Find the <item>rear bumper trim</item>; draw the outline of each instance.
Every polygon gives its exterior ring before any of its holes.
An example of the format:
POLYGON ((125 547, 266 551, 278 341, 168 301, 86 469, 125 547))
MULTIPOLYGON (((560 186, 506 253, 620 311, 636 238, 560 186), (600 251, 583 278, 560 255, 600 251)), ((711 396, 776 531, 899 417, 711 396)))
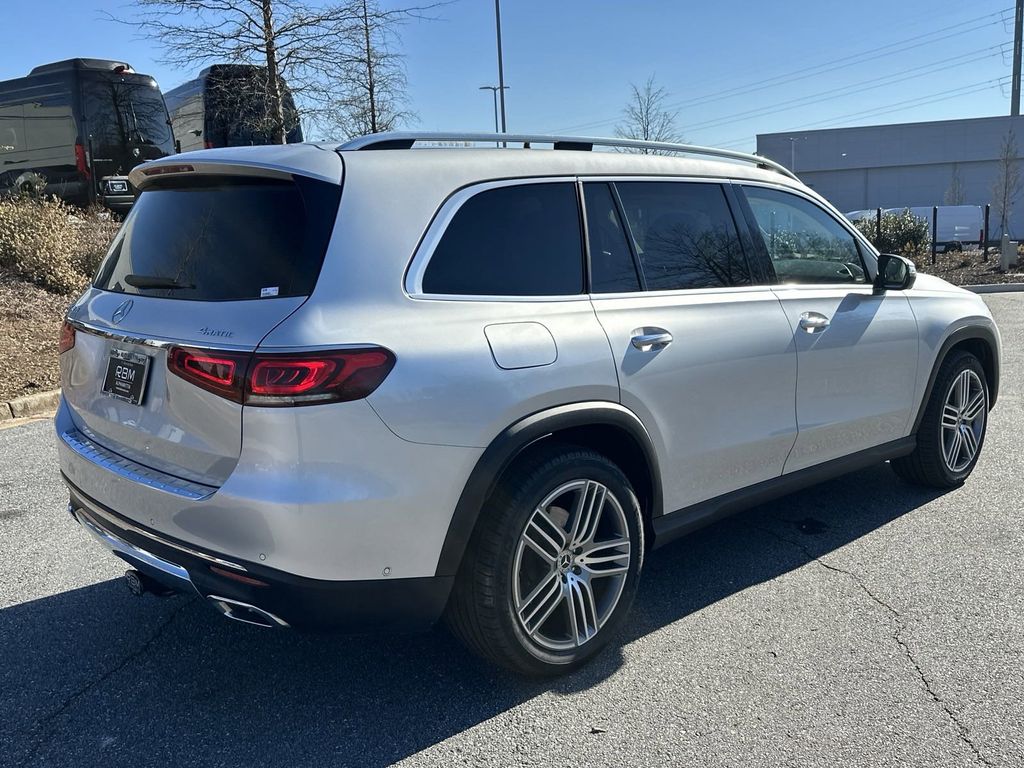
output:
POLYGON ((151 575, 157 576, 161 582, 166 584, 169 578, 173 583, 168 585, 184 591, 191 591, 195 589, 188 572, 182 567, 161 558, 124 540, 103 528, 98 522, 92 519, 89 512, 82 507, 76 508, 69 503, 69 512, 76 521, 104 546, 128 561, 132 564, 144 566, 151 575), (159 576, 150 572, 155 570, 159 576))
POLYGON ((173 494, 192 501, 198 501, 209 497, 216 491, 214 487, 203 485, 148 468, 103 447, 75 428, 60 433, 60 438, 71 450, 84 459, 126 479, 154 489, 173 494))

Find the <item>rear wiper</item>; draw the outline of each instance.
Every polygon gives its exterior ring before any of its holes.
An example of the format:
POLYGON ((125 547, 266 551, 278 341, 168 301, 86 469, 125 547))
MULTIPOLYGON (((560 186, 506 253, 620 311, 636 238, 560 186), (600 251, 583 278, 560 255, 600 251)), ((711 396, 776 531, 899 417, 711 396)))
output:
POLYGON ((137 288, 148 289, 194 289, 195 285, 180 282, 172 278, 168 278, 156 276, 129 274, 124 277, 124 280, 127 284, 137 288))

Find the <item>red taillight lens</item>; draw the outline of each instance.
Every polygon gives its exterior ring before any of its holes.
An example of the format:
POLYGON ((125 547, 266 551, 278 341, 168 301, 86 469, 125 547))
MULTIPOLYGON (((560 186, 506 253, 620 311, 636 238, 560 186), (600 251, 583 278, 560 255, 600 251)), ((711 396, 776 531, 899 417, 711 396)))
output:
POLYGON ((228 399, 241 403, 244 395, 244 379, 251 355, 244 353, 213 351, 180 347, 173 347, 168 354, 168 369, 182 378, 228 399))
POLYGON ((173 347, 168 354, 168 368, 171 372, 200 387, 236 402, 264 406, 308 405, 355 400, 368 396, 380 385, 394 366, 395 356, 388 350, 380 347, 350 349, 297 354, 253 354, 173 347))
POLYGON ((381 348, 363 348, 293 355, 256 354, 248 379, 246 403, 256 405, 280 406, 356 400, 367 396, 376 389, 392 369, 395 359, 391 351, 381 348))
POLYGON ((72 349, 75 345, 75 328, 66 320, 64 320, 60 329, 58 345, 58 353, 61 354, 72 349))
POLYGON ((76 142, 75 147, 75 151, 76 169, 79 174, 83 175, 86 179, 90 178, 90 172, 88 167, 85 149, 81 142, 76 142))

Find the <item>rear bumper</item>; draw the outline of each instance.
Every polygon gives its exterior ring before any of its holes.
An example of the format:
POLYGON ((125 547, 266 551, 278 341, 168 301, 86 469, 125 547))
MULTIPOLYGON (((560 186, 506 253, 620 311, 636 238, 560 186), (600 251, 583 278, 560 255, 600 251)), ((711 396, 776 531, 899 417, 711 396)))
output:
POLYGON ((438 577, 349 581, 327 581, 303 577, 196 548, 154 532, 111 511, 79 490, 64 476, 70 490, 69 512, 96 540, 128 564, 177 592, 199 594, 226 617, 263 626, 289 626, 299 628, 334 628, 352 631, 416 631, 428 629, 442 616, 454 578, 438 577))

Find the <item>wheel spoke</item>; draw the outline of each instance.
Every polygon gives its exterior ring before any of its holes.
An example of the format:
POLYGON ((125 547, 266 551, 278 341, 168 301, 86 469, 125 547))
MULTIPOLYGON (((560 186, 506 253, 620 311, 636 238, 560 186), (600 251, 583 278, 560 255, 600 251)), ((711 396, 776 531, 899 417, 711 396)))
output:
POLYGON ((590 584, 585 579, 574 579, 569 585, 568 593, 566 602, 569 610, 570 621, 576 643, 579 647, 596 634, 598 627, 598 618, 596 605, 590 584))
POLYGON ((983 390, 975 394, 963 411, 963 418, 968 421, 974 421, 984 408, 985 402, 985 394, 983 390))
POLYGON ((545 509, 537 508, 526 527, 523 537, 527 545, 535 552, 550 563, 555 563, 568 540, 564 531, 551 517, 545 509))
POLYGON ((628 570, 630 560, 629 539, 622 538, 596 543, 586 550, 578 559, 578 563, 593 577, 604 577, 624 573, 628 570), (596 568, 592 566, 600 566, 596 568))
POLYGON ((597 530, 603 510, 607 489, 601 484, 591 481, 587 481, 579 496, 574 512, 574 516, 569 541, 573 546, 591 541, 597 530))
POLYGON ((529 634, 533 634, 538 630, 563 600, 565 596, 562 582, 557 573, 552 572, 545 577, 531 592, 518 608, 520 619, 529 634))
POLYGON ((961 373, 957 383, 958 395, 958 405, 962 413, 968 402, 970 386, 970 371, 966 370, 961 373))
POLYGON ((959 424, 959 412, 957 408, 947 403, 943 408, 941 424, 942 424, 943 429, 956 429, 959 424))
POLYGON ((952 469, 956 468, 962 440, 962 432, 958 429, 953 432, 949 443, 944 445, 945 451, 945 456, 948 466, 952 469))
POLYGON ((963 429, 963 451, 966 455, 966 460, 968 464, 974 457, 977 452, 978 446, 977 438, 972 428, 968 426, 963 429))

